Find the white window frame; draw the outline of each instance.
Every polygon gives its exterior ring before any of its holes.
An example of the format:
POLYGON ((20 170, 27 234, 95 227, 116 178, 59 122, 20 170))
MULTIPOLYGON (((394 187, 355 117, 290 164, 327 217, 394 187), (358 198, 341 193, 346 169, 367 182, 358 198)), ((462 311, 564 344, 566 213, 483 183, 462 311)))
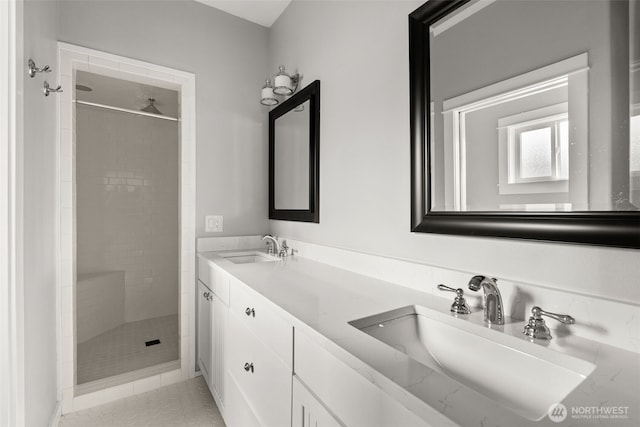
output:
POLYGON ((558 158, 561 152, 560 127, 562 123, 568 123, 568 114, 562 116, 553 118, 532 124, 525 124, 518 126, 513 126, 509 128, 509 149, 511 153, 509 159, 510 183, 523 183, 547 181, 557 181, 563 178, 559 178, 560 170, 558 158), (522 177, 522 169, 523 159, 522 155, 523 147, 522 135, 525 133, 545 129, 550 129, 550 134, 549 149, 550 171, 549 175, 542 176, 526 177, 522 177))
MULTIPOLYGON (((640 119, 640 102, 639 104, 635 104, 631 106, 630 111, 630 120, 637 117, 640 119)), ((630 169, 630 174, 634 177, 640 177, 640 169, 630 169)))
POLYGON ((556 179, 552 177, 548 179, 537 178, 526 180, 515 179, 517 173, 513 169, 514 162, 516 163, 514 150, 512 146, 516 144, 514 132, 516 128, 562 120, 569 117, 568 112, 569 104, 565 102, 502 118, 498 120, 499 168, 499 194, 503 195, 516 194, 559 193, 565 193, 569 191, 569 181, 565 179, 556 179))
MULTIPOLYGON (((629 162, 630 172, 630 193, 631 203, 637 206, 640 204, 640 200, 635 200, 634 197, 635 191, 640 188, 640 170, 631 169, 631 165, 629 162)), ((640 117, 640 104, 633 104, 630 109, 630 119, 636 117, 640 117)), ((640 66, 636 69, 640 70, 640 66)), ((640 65, 639 63, 635 65, 640 65)))

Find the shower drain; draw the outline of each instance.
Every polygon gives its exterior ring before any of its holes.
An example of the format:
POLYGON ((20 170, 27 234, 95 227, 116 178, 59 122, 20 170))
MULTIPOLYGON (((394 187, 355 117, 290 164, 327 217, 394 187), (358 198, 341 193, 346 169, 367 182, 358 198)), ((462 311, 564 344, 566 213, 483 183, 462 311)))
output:
POLYGON ((146 341, 145 344, 148 347, 154 345, 160 344, 160 340, 158 339, 153 339, 155 340, 146 341))

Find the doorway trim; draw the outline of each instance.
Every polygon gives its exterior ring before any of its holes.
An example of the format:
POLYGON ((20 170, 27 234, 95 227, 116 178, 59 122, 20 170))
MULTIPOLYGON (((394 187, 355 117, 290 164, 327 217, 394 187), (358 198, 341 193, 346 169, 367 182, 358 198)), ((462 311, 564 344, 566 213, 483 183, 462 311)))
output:
POLYGON ((59 66, 58 79, 64 90, 59 97, 59 122, 58 195, 57 208, 59 223, 60 248, 58 278, 60 329, 58 335, 60 341, 59 368, 61 381, 63 414, 77 411, 195 377, 195 316, 195 167, 196 153, 195 78, 194 74, 66 43, 58 42, 59 66), (76 360, 75 317, 76 256, 75 195, 75 73, 79 70, 179 91, 180 111, 180 241, 179 312, 180 368, 159 374, 76 396, 75 373, 76 360))
POLYGON ((0 70, 0 379, 0 425, 25 426, 25 370, 23 257, 22 253, 23 217, 22 203, 23 195, 23 99, 22 92, 24 76, 22 72, 23 50, 23 0, 18 0, 0 1, 0 70))

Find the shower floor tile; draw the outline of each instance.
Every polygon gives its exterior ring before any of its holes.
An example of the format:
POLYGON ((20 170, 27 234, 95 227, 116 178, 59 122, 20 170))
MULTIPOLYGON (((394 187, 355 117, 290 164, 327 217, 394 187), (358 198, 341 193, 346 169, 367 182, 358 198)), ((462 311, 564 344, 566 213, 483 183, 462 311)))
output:
POLYGON ((178 315, 171 315, 127 323, 103 333, 91 339, 77 345, 77 385, 172 361, 179 360, 178 315), (146 347, 145 342, 159 339, 161 344, 146 347))
POLYGON ((130 427, 153 426, 190 427, 225 427, 224 422, 202 376, 196 378, 93 408, 80 411, 62 416, 59 427, 130 427))

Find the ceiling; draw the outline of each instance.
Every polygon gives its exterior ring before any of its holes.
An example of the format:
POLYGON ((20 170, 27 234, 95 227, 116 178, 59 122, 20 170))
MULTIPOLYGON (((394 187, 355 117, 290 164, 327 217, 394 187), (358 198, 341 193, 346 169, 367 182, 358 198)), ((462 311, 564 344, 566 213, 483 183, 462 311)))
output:
POLYGON ((86 72, 78 70, 76 74, 76 84, 89 87, 93 91, 76 90, 76 100, 131 110, 138 111, 149 105, 149 98, 155 99, 155 105, 164 116, 178 118, 179 114, 178 92, 176 91, 148 85, 86 72))
POLYGON ((286 8, 292 0, 194 0, 196 1, 250 21, 266 27, 270 27, 286 8))

